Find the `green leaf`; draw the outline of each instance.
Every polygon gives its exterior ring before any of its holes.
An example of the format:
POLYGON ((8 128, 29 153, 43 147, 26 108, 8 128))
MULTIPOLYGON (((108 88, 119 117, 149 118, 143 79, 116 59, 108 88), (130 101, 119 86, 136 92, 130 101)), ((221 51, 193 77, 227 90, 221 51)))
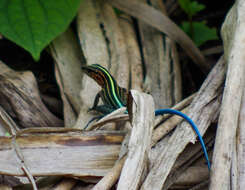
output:
POLYGON ((205 21, 201 22, 193 22, 192 25, 192 30, 191 28, 191 24, 188 22, 184 22, 181 24, 181 28, 190 36, 197 46, 199 46, 203 44, 207 41, 210 40, 214 40, 218 39, 217 32, 215 28, 210 28, 206 25, 205 21))
POLYGON ((11 136, 10 133, 6 132, 5 135, 6 137, 10 137, 11 136))
POLYGON ((116 8, 114 8, 114 13, 115 11, 116 15, 120 16, 123 12, 120 10, 116 8))
POLYGON ((78 9, 81 0, 60 0, 56 1, 52 0, 0 0, 0 33, 7 38, 12 41, 19 45, 31 53, 34 59, 37 60, 39 59, 41 51, 58 35, 65 31, 75 15, 78 9))
POLYGON ((180 6, 189 17, 191 17, 202 10, 205 9, 205 5, 201 4, 196 1, 186 0, 178 0, 180 6))

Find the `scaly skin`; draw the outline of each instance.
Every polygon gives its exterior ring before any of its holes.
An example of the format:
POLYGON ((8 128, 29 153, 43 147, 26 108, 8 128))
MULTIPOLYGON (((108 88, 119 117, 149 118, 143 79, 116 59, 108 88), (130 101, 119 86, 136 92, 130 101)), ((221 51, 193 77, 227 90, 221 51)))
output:
MULTIPOLYGON (((96 95, 94 103, 91 109, 91 110, 95 110, 102 113, 106 115, 107 114, 117 109, 125 106, 127 102, 127 98, 128 92, 126 89, 122 88, 118 85, 116 81, 106 68, 105 68, 98 64, 95 64, 87 66, 82 66, 82 70, 90 77, 93 79, 101 86, 102 90, 96 95), (99 98, 101 97, 104 104, 105 105, 102 105, 98 106, 99 98)), ((210 164, 205 144, 201 135, 197 127, 193 121, 186 115, 179 111, 171 109, 157 109, 159 110, 155 110, 155 115, 172 114, 177 115, 185 119, 191 126, 197 135, 202 147, 206 161, 207 161, 208 168, 210 171, 210 164)))

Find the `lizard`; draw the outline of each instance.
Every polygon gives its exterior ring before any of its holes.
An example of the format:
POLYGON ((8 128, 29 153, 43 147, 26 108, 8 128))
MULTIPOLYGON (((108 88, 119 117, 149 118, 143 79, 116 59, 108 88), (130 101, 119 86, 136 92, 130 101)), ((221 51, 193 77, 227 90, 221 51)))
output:
MULTIPOLYGON (((94 110, 99 112, 105 115, 110 113, 115 110, 126 106, 127 102, 128 92, 126 89, 119 86, 114 78, 107 69, 102 66, 98 64, 91 64, 93 65, 88 65, 82 66, 82 68, 83 72, 96 81, 99 86, 101 87, 101 91, 98 92, 95 98, 93 106, 88 110, 94 110), (99 101, 99 98, 101 98, 103 103, 105 104, 102 105, 98 105, 99 101)), ((197 126, 195 124, 187 115, 177 110, 166 108, 168 109, 159 109, 155 110, 155 116, 166 114, 170 114, 177 115, 185 119, 191 126, 198 138, 202 147, 204 154, 208 167, 209 171, 211 167, 205 144, 197 126)))

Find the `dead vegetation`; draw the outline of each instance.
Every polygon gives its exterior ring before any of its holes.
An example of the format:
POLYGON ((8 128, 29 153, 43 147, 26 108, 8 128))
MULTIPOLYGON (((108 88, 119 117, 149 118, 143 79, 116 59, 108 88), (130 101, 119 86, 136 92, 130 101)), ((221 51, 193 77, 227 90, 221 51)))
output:
POLYGON ((55 75, 62 98, 64 121, 50 111, 46 106, 57 108, 56 100, 50 101, 40 93, 34 76, 30 71, 18 72, 10 68, 4 63, 0 61, 0 160, 1 188, 10 189, 91 189, 95 190, 110 189, 172 190, 183 189, 210 189, 214 190, 243 189, 244 185, 243 123, 244 105, 243 91, 245 73, 243 43, 245 35, 243 30, 245 2, 238 0, 227 16, 222 29, 222 36, 224 44, 224 53, 213 67, 203 54, 183 31, 169 19, 163 1, 151 0, 151 7, 142 0, 106 1, 95 0, 82 2, 76 21, 77 32, 70 28, 52 42, 48 48, 55 62, 55 75), (130 115, 124 114, 125 109, 117 110, 98 121, 91 123, 88 131, 83 130, 86 125, 96 114, 87 110, 93 105, 94 97, 100 88, 95 82, 82 73, 81 64, 100 64, 108 69, 122 87, 130 89, 132 105, 128 107, 130 115), (207 77, 197 92, 183 100, 180 60, 176 45, 177 43, 207 77), (187 114, 197 125, 204 138, 212 164, 211 174, 208 170, 199 142, 196 142, 196 136, 189 125, 177 116, 166 115, 155 118, 154 109, 171 107, 187 114), (124 12, 119 14, 115 13, 114 7, 124 12))

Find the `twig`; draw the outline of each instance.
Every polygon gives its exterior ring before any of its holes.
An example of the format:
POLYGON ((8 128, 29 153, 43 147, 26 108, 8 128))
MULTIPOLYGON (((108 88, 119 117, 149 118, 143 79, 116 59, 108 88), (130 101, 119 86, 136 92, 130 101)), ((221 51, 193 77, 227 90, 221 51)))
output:
POLYGON ((121 173, 122 168, 127 156, 125 154, 114 166, 99 182, 94 186, 92 190, 109 190, 115 183, 118 179, 121 173))
POLYGON ((24 158, 18 145, 16 142, 16 136, 13 136, 12 139, 12 144, 16 153, 17 156, 20 161, 21 168, 23 171, 27 176, 27 177, 31 183, 33 187, 34 190, 37 190, 37 187, 34 179, 27 166, 25 163, 24 158))
MULTIPOLYGON (((189 108, 188 114, 193 120, 197 125, 201 134, 203 134, 210 124, 213 118, 218 111, 220 103, 218 98, 222 91, 222 85, 224 80, 225 74, 225 67, 224 60, 221 58, 208 76, 189 108)), ((148 175, 146 179, 141 187, 141 190, 150 189, 161 189, 179 154, 183 151, 185 147, 190 141, 194 142, 195 138, 194 132, 192 130, 187 124, 186 122, 182 122, 182 124, 175 130, 173 134, 170 138, 167 145, 163 147, 159 153, 158 158, 154 163, 154 165, 148 175)))

